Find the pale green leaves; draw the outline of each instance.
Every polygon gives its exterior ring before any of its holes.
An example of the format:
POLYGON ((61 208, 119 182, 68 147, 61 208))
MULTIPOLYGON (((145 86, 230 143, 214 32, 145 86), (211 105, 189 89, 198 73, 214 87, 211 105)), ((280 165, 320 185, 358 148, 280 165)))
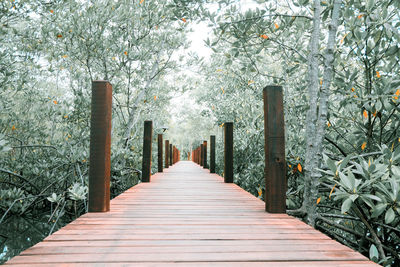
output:
POLYGON ((379 258, 379 254, 377 249, 375 245, 373 243, 370 247, 369 254, 369 258, 375 262, 377 262, 379 258))
POLYGON ((83 186, 78 183, 75 183, 72 187, 68 189, 69 197, 73 200, 77 201, 78 200, 82 200, 86 199, 86 195, 88 191, 88 187, 87 186, 83 186))
POLYGON ((400 212, 400 170, 395 164, 400 157, 398 148, 393 152, 384 145, 382 148, 382 156, 374 160, 370 157, 368 161, 360 157, 357 161, 352 161, 347 157, 341 161, 335 162, 327 157, 324 157, 328 170, 321 170, 321 172, 331 176, 327 178, 332 182, 332 188, 335 183, 334 201, 340 201, 341 205, 341 213, 346 213, 350 211, 355 204, 359 207, 365 205, 370 211, 370 217, 375 219, 380 218, 387 224, 392 224, 398 221, 397 217, 400 212), (347 164, 352 163, 346 169, 340 169, 343 163, 347 164))
POLYGON ((352 199, 349 198, 347 199, 343 202, 341 207, 341 211, 343 214, 349 211, 353 203, 352 199))
MULTIPOLYGON (((340 181, 341 183, 347 190, 352 191, 355 193, 356 189, 356 180, 353 173, 350 171, 348 171, 346 176, 343 172, 339 172, 340 181)), ((357 185, 360 184, 360 180, 357 180, 357 185)))
POLYGON ((53 192, 48 198, 47 196, 47 200, 51 202, 52 203, 59 203, 61 201, 62 197, 61 195, 57 195, 57 194, 53 192))
POLYGON ((376 205, 372 210, 372 216, 370 217, 375 218, 376 218, 380 216, 386 209, 388 205, 387 203, 383 203, 376 205))
POLYGON ((386 211, 385 216, 385 223, 389 224, 392 223, 395 218, 395 213, 393 209, 391 208, 390 208, 386 211))

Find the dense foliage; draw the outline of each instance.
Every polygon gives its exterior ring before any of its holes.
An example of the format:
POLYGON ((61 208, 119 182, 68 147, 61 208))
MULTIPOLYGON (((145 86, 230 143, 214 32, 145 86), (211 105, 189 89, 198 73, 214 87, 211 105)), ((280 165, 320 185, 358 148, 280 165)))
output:
MULTIPOLYGON (((285 4, 272 1, 260 1, 258 8, 246 10, 238 3, 227 2, 223 13, 207 14, 214 27, 214 37, 206 42, 214 50, 213 61, 204 67, 208 77, 213 77, 204 84, 203 93, 199 99, 205 104, 220 126, 224 121, 233 121, 235 125, 235 182, 259 197, 264 194, 263 167, 263 141, 262 88, 268 84, 281 84, 285 91, 286 148, 288 181, 287 204, 290 213, 304 218, 316 227, 349 246, 362 252, 382 265, 399 265, 400 215, 400 177, 397 172, 399 147, 398 97, 400 96, 399 65, 400 52, 399 47, 399 3, 395 1, 324 1, 292 1, 285 4), (334 28, 332 24, 335 5, 341 9, 332 49, 328 34, 334 28), (325 86, 329 53, 334 55, 331 86, 325 86), (317 42, 318 68, 311 68, 313 42, 317 42), (324 156, 320 159, 307 153, 312 145, 320 147, 324 156), (311 86, 309 76, 317 76, 319 89, 314 94, 307 89, 311 86), (321 32, 320 41, 313 39, 316 23, 320 23, 321 32), (323 141, 320 146, 313 141, 318 138, 318 127, 323 128, 323 141), (307 114, 313 105, 319 117, 311 121, 307 114), (316 4, 320 5, 321 17, 315 18, 316 4), (317 160, 315 168, 310 168, 306 161, 317 160), (306 126, 311 123, 315 130, 306 133, 306 126), (312 178, 311 185, 307 184, 306 173, 312 178), (315 187, 304 191, 307 186, 315 187)), ((219 167, 223 162, 220 156, 219 167)), ((314 153, 318 154, 319 147, 314 153)))
POLYGON ((0 234, 3 249, 0 260, 9 257, 87 211, 87 186, 91 81, 99 79, 109 80, 113 86, 112 195, 117 195, 140 181, 142 120, 152 119, 156 134, 167 128, 164 139, 170 139, 184 154, 214 133, 217 137, 217 172, 223 175, 223 123, 230 121, 234 122, 235 183, 262 199, 265 193, 264 172, 264 137, 262 88, 269 84, 280 84, 284 89, 287 176, 288 180, 287 205, 289 213, 300 217, 322 231, 383 265, 396 266, 400 264, 400 122, 399 118, 400 74, 400 2, 393 0, 333 0, 249 1, 247 5, 240 1, 170 1, 152 0, 118 1, 25 1, 1 1, 0 6, 1 39, 0 60, 0 234), (191 25, 198 20, 206 21, 214 32, 205 42, 212 56, 206 58, 182 53, 189 41, 185 38, 191 25), (32 230, 39 234, 33 239, 32 230), (339 16, 335 25, 335 11, 339 16))
POLYGON ((187 24, 176 18, 171 9, 165 8, 166 1, 2 1, 0 14, 2 47, 0 51, 0 107, 0 186, 1 261, 16 254, 22 249, 40 240, 66 223, 87 211, 87 196, 90 118, 91 80, 108 79, 113 86, 113 113, 111 191, 113 197, 139 182, 140 176, 143 121, 147 119, 153 120, 154 132, 159 134, 162 126, 168 123, 167 109, 171 93, 186 90, 177 82, 172 84, 163 78, 170 70, 178 67, 176 53, 186 46, 184 30, 187 24))

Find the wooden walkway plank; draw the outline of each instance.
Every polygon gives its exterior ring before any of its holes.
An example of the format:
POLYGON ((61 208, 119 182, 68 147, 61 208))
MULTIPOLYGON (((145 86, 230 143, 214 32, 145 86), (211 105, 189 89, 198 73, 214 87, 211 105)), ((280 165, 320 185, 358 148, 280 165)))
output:
POLYGON ((359 253, 333 240, 299 220, 284 214, 270 214, 265 212, 263 202, 234 184, 228 184, 219 176, 191 162, 178 162, 178 163, 151 177, 151 182, 137 185, 111 201, 110 213, 88 213, 75 220, 41 242, 5 263, 12 266, 141 266, 332 266, 378 266, 359 253))

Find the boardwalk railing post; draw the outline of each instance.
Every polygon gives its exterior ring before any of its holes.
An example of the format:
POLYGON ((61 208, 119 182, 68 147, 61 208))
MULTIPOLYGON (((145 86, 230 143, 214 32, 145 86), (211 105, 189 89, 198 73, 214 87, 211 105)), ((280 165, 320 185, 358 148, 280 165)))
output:
POLYGON ((158 172, 163 172, 163 136, 162 134, 158 134, 158 172))
POLYGON ((166 140, 165 143, 165 168, 169 168, 169 140, 166 140))
POLYGON ((175 146, 175 156, 174 154, 175 160, 174 159, 175 163, 177 163, 178 155, 178 150, 175 146))
POLYGON ((173 144, 172 149, 172 162, 171 160, 172 164, 173 166, 175 164, 174 159, 174 153, 175 147, 173 144))
POLYGON ((173 146, 171 143, 169 146, 169 166, 172 166, 173 164, 172 156, 173 150, 172 152, 173 148, 173 146))
POLYGON ((233 122, 226 122, 224 125, 224 175, 224 179, 225 183, 233 183, 233 122))
POLYGON ((200 166, 203 166, 204 165, 203 160, 204 149, 203 148, 203 144, 201 144, 200 147, 200 166))
POLYGON ((143 150, 142 171, 142 182, 150 182, 151 171, 151 167, 152 139, 152 121, 146 121, 145 120, 144 125, 143 150))
POLYGON ((276 213, 286 213, 286 195, 287 187, 286 178, 285 147, 284 124, 283 95, 281 86, 268 86, 263 89, 264 111, 265 153, 265 169, 264 173, 266 193, 265 194, 265 207, 267 212, 276 213))
POLYGON ((207 169, 208 165, 207 167, 207 141, 203 141, 203 168, 207 169))
POLYGON ((210 173, 215 173, 215 137, 216 136, 212 135, 210 137, 210 173))
POLYGON ((111 141, 112 98, 112 85, 107 81, 93 81, 92 83, 91 118, 90 141, 90 156, 89 179, 89 212, 105 212, 110 210, 110 163, 111 141))
POLYGON ((200 145, 197 149, 197 164, 200 165, 201 165, 201 147, 200 145))

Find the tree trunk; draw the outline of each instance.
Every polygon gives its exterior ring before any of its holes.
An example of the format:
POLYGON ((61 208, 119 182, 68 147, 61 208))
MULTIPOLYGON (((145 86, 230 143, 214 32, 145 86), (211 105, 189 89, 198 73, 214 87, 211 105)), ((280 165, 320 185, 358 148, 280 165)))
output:
POLYGON ((318 188, 315 187, 315 181, 313 181, 312 173, 317 167, 314 154, 315 148, 316 131, 317 119, 318 91, 319 93, 319 65, 318 61, 319 51, 320 27, 321 21, 321 9, 320 0, 314 0, 314 5, 313 28, 309 46, 310 48, 308 60, 308 86, 309 108, 306 119, 306 151, 304 171, 304 194, 302 206, 302 209, 306 211, 308 224, 315 225, 316 205, 316 200, 318 192, 318 188))
MULTIPOLYGON (((318 170, 321 166, 323 147, 323 142, 325 133, 328 109, 328 102, 333 74, 333 67, 336 36, 340 11, 342 0, 335 0, 333 6, 331 22, 330 21, 327 45, 324 57, 324 71, 319 100, 318 113, 318 117, 312 117, 311 120, 307 120, 307 125, 314 123, 314 125, 307 128, 309 131, 313 130, 313 132, 308 132, 307 139, 306 163, 305 170, 305 185, 303 207, 307 214, 307 222, 314 227, 317 214, 316 210, 318 194, 319 180, 321 176, 318 170)), ((310 61, 310 72, 315 71, 314 76, 311 72, 310 75, 309 86, 315 85, 316 81, 318 89, 318 76, 315 81, 315 74, 318 75, 318 70, 313 68, 315 63, 311 59, 310 61)), ((317 12, 317 5, 319 5, 319 1, 317 1, 314 17, 314 23, 320 24, 320 20, 315 17, 317 13, 321 14, 320 5, 319 8, 319 12, 317 12)), ((310 111, 311 109, 311 104, 316 113, 311 115, 317 116, 317 102, 310 102, 310 111)), ((316 94, 310 97, 310 100, 318 97, 318 90, 311 92, 316 94)), ((311 50, 310 59, 314 52, 315 51, 311 50)), ((313 34, 316 29, 314 24, 313 34)), ((317 41, 319 43, 319 32, 317 41)), ((314 41, 312 36, 312 42, 314 41)))

